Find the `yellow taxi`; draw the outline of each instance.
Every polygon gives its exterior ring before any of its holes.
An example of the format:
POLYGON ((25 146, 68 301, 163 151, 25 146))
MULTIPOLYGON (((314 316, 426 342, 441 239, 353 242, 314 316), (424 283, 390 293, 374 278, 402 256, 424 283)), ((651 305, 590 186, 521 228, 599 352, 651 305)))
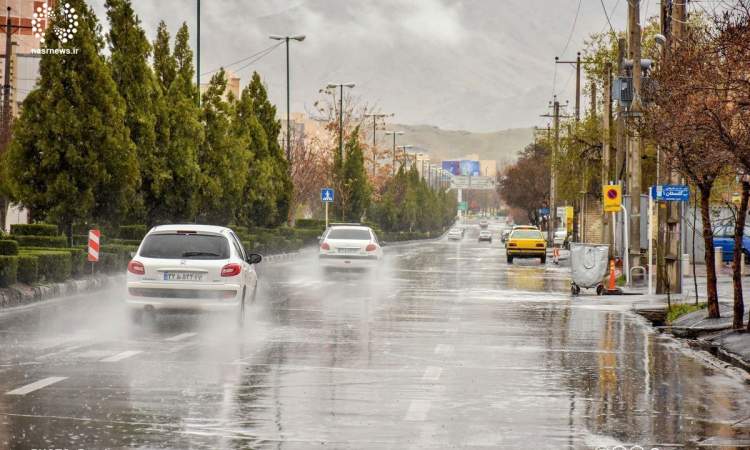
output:
POLYGON ((534 226, 515 226, 511 232, 507 240, 506 250, 508 263, 512 264, 514 258, 540 258, 542 264, 546 263, 546 241, 540 230, 534 226))

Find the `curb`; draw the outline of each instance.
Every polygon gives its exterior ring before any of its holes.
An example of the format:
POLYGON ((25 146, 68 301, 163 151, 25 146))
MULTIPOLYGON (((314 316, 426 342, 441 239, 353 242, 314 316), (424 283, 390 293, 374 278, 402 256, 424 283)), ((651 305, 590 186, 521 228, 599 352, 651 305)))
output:
POLYGON ((122 274, 113 275, 97 276, 80 279, 73 279, 60 283, 56 283, 34 286, 22 284, 15 284, 8 288, 4 288, 0 289, 0 310, 14 307, 23 306, 56 298, 63 297, 100 290, 123 278, 122 274))

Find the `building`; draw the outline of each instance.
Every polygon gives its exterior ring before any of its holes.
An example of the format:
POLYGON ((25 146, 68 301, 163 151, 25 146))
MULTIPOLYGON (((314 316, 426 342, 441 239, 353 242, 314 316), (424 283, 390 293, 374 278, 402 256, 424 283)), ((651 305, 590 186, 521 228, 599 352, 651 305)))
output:
MULTIPOLYGON (((46 20, 44 20, 45 4, 49 7, 54 7, 55 1, 51 0, 47 2, 35 0, 6 0, 5 5, 10 8, 12 50, 11 57, 11 71, 10 75, 12 116, 16 117, 20 111, 20 106, 26 96, 35 86, 39 71, 39 60, 40 54, 34 52, 40 49, 41 41, 34 33, 33 24, 39 24, 42 28, 46 27, 46 20)), ((10 205, 6 215, 6 226, 8 231, 11 224, 24 223, 28 221, 27 211, 15 205, 10 205)), ((5 79, 5 45, 7 37, 6 22, 7 16, 3 14, 0 27, 0 81, 5 79)))
MULTIPOLYGON (((239 99, 241 93, 240 86, 240 77, 230 70, 224 69, 227 80, 227 85, 225 91, 223 95, 224 100, 228 100, 230 92, 235 99, 239 99)), ((210 83, 206 82, 200 84, 200 92, 202 96, 207 90, 210 83)))

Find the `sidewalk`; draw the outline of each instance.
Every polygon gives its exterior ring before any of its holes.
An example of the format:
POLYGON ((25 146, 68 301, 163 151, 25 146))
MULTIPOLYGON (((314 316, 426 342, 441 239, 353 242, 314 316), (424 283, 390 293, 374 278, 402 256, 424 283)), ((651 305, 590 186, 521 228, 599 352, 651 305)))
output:
MULTIPOLYGON (((750 372, 750 334, 742 330, 732 331, 733 311, 733 288, 731 266, 724 266, 718 275, 717 282, 721 318, 709 319, 705 309, 693 312, 680 317, 670 325, 663 324, 666 316, 667 295, 646 295, 646 287, 635 287, 625 290, 643 294, 633 298, 632 310, 645 317, 656 326, 666 325, 662 329, 668 331, 677 337, 691 339, 691 344, 709 352, 723 360, 750 372)), ((692 266, 689 274, 683 278, 683 293, 670 295, 672 304, 695 303, 696 281, 692 276, 692 266)), ((705 266, 696 266, 698 301, 704 304, 706 297, 705 266)), ((743 277, 743 291, 745 299, 744 323, 746 327, 750 316, 750 275, 743 277)))

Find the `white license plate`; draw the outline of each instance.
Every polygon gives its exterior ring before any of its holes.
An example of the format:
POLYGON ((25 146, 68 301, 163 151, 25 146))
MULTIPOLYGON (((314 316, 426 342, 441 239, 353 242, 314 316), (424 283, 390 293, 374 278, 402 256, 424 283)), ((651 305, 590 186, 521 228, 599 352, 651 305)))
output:
POLYGON ((359 249, 357 248, 339 248, 338 251, 338 253, 345 254, 354 254, 359 253, 359 249))
POLYGON ((164 281, 202 281, 204 277, 204 274, 199 272, 164 272, 164 281))

